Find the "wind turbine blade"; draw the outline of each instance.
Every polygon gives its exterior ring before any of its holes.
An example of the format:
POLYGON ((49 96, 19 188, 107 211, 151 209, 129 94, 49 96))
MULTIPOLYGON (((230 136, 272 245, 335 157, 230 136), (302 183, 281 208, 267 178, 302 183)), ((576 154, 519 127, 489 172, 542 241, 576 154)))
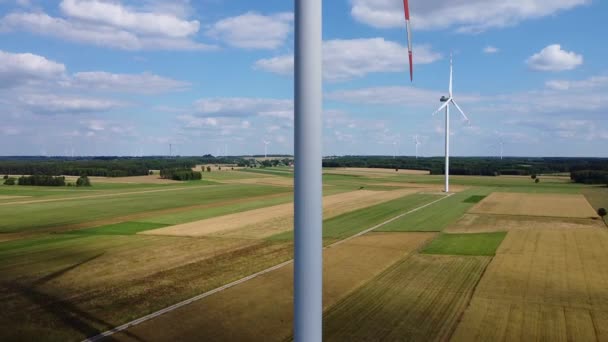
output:
POLYGON ((466 114, 463 111, 453 99, 451 101, 455 106, 457 109, 462 115, 467 122, 470 123, 470 121, 466 114))
POLYGON ((433 116, 438 113, 442 111, 447 106, 448 106, 451 100, 451 98, 447 101, 432 114, 433 116))
POLYGON ((409 63, 410 75, 410 80, 413 81, 413 56, 412 41, 412 37, 410 21, 410 17, 409 4, 408 0, 403 0, 405 14, 406 28, 407 32, 408 50, 409 63))
POLYGON ((453 95, 453 68, 452 55, 450 55, 450 71, 449 88, 449 96, 452 97, 453 95))

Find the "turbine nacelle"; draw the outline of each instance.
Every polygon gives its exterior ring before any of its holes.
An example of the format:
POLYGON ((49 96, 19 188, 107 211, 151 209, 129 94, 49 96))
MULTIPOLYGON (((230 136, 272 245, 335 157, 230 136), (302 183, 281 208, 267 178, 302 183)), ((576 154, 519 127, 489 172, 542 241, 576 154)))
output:
POLYGON ((440 98, 440 102, 446 102, 450 100, 450 97, 443 96, 440 98))

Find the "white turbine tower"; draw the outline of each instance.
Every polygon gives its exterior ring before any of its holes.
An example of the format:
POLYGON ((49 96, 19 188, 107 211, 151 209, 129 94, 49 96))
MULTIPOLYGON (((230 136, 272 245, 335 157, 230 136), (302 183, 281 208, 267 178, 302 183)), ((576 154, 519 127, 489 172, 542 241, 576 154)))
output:
POLYGON ((398 153, 398 146, 399 142, 397 140, 393 142, 394 150, 394 155, 393 157, 395 160, 398 153))
POLYGON ((418 158, 418 148, 421 143, 418 138, 418 135, 415 135, 414 138, 415 145, 415 149, 416 153, 415 154, 417 160, 418 158))
POLYGON ((445 109, 445 192, 448 193, 449 191, 449 164, 450 132, 450 104, 453 104, 456 108, 462 115, 467 122, 470 121, 466 115, 458 105, 455 101, 453 97, 453 68, 452 57, 450 57, 450 68, 449 91, 449 97, 442 96, 440 101, 445 103, 441 107, 432 114, 434 115, 445 109))
POLYGON ((270 141, 263 140, 264 146, 264 156, 266 160, 267 158, 267 152, 268 146, 270 143, 270 141))

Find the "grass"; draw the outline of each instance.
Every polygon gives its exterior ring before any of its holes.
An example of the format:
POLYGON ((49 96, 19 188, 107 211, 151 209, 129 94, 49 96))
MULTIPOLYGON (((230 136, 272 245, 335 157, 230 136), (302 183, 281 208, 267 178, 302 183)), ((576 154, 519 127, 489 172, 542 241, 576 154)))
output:
MULTIPOLYGON (((604 186, 591 186, 587 187, 583 190, 583 194, 591 205, 596 211, 600 208, 604 208, 608 210, 608 187, 604 186)), ((604 216, 604 221, 608 226, 608 216, 604 216)))
POLYGON ((137 193, 125 195, 50 202, 36 203, 25 205, 8 205, 0 206, 0 233, 23 232, 31 232, 42 228, 59 227, 132 214, 197 205, 202 205, 239 199, 284 193, 289 192, 287 188, 240 184, 236 185, 204 186, 198 187, 188 186, 184 187, 170 188, 176 190, 159 192, 137 193))
POLYGON ((474 188, 455 194, 444 200, 409 215, 403 217, 379 228, 378 231, 394 232, 399 231, 405 232, 408 231, 441 231, 459 218, 470 208, 475 204, 464 201, 472 196, 485 196, 492 192, 493 188, 474 188))
POLYGON ((325 313, 323 323, 323 341, 443 341, 448 340, 451 332, 465 308, 477 282, 490 259, 486 257, 436 256, 415 254, 402 260, 354 292, 325 313))
MULTIPOLYGON (((323 236, 329 242, 341 239, 372 227, 405 212, 441 198, 442 196, 425 194, 414 194, 402 197, 398 199, 350 212, 328 219, 323 222, 323 236)), ((293 239, 293 231, 289 231, 272 236, 268 239, 272 240, 289 240, 293 239)))
POLYGON ((421 253, 429 254, 460 255, 494 256, 498 247, 506 236, 506 232, 496 232, 494 233, 457 234, 442 234, 423 249, 421 253))
POLYGON ((463 202, 468 203, 477 203, 483 200, 487 196, 479 195, 474 195, 465 199, 463 202))
POLYGON ((131 235, 136 234, 140 232, 153 229, 162 228, 168 226, 167 224, 154 223, 140 222, 124 222, 120 223, 108 225, 86 229, 70 231, 65 234, 88 235, 131 235))

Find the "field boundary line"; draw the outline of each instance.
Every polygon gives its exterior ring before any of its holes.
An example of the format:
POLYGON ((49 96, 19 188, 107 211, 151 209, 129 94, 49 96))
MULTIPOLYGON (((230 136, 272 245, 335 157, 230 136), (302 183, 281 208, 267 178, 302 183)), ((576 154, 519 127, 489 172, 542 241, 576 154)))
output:
MULTIPOLYGON (((293 263, 294 259, 290 259, 281 263, 253 274, 190 298, 167 307, 124 324, 91 337, 85 339, 81 342, 92 342, 99 341, 105 338, 152 319, 190 304, 194 302, 245 282, 293 263)), ((433 201, 411 210, 407 211, 379 224, 336 242, 325 247, 323 249, 331 248, 335 246, 363 235, 391 222, 450 197, 455 193, 450 193, 439 199, 433 201)))

